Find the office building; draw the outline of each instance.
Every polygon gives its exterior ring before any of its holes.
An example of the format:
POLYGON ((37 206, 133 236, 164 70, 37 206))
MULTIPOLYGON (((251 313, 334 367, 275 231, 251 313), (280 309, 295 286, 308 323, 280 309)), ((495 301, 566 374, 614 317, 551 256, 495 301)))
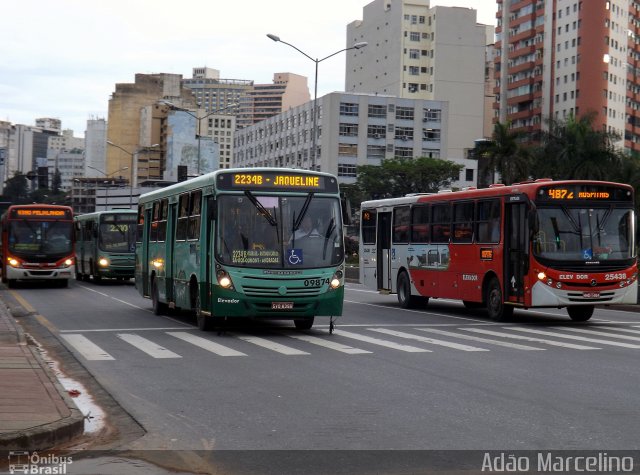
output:
MULTIPOLYGON (((272 167, 288 167, 319 170, 337 175, 341 183, 355 183, 357 166, 366 165, 379 165, 383 159, 428 157, 446 159, 448 155, 449 107, 447 102, 379 95, 335 92, 318 98, 317 148, 318 152, 316 164, 312 162, 313 101, 306 103, 236 132, 234 166, 245 167, 265 166, 272 167)), ((474 161, 468 160, 467 166, 462 171, 456 186, 471 186, 475 183, 474 161)))

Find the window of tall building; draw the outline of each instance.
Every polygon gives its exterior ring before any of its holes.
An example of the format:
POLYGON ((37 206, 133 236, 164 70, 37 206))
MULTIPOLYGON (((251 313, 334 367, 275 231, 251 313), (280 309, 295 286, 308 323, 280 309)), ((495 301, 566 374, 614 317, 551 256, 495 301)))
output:
POLYGON ((356 171, 357 169, 356 165, 346 164, 338 164, 338 176, 352 177, 356 177, 357 175, 356 171))
POLYGON ((340 115, 347 116, 358 116, 358 104, 356 103, 342 103, 341 101, 340 106, 340 115))
POLYGON ((396 108, 396 119, 401 120, 414 120, 414 109, 411 107, 400 107, 400 106, 396 108))

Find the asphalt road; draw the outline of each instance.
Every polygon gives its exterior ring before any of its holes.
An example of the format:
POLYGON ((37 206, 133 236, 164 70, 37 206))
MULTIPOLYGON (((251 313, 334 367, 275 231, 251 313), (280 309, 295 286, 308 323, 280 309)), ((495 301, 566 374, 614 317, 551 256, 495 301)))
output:
POLYGON ((126 450, 166 449, 188 451, 229 450, 508 450, 639 450, 637 396, 639 384, 640 324, 637 313, 597 309, 592 321, 583 324, 571 323, 564 310, 517 311, 513 321, 505 324, 490 322, 482 311, 469 311, 456 301, 432 300, 424 310, 402 310, 393 296, 383 296, 355 284, 347 285, 344 316, 338 320, 335 334, 329 335, 327 320, 317 319, 312 331, 297 332, 290 322, 238 322, 222 333, 198 331, 191 316, 158 317, 152 314, 150 301, 139 296, 132 284, 72 282, 68 290, 24 284, 10 295, 58 334, 61 341, 113 399, 145 429, 145 435, 126 441, 126 450))

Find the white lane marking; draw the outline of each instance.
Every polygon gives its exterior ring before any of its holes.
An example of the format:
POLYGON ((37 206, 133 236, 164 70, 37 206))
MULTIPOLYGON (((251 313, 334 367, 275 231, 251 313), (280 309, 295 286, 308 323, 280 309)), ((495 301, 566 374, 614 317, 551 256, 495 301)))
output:
POLYGON ((565 330, 580 333, 593 335, 600 336, 605 336, 610 338, 627 340, 636 341, 640 341, 640 337, 627 335, 622 335, 604 331, 600 331, 587 329, 577 328, 562 328, 565 330))
POLYGON ((490 330, 475 328, 460 328, 463 330, 471 332, 484 334, 488 335, 520 340, 541 343, 549 345, 581 350, 599 350, 600 348, 593 347, 562 342, 526 336, 494 331, 490 330))
POLYGON ((601 329, 605 329, 614 331, 618 331, 627 333, 640 334, 640 330, 636 330, 628 329, 616 326, 600 326, 600 325, 595 328, 601 329))
POLYGON ((427 332, 439 334, 467 340, 476 341, 493 345, 515 349, 529 351, 546 351, 546 349, 513 343, 505 342, 486 338, 467 335, 435 329, 427 328, 416 328, 417 330, 427 332))
POLYGON ((385 334, 402 338, 410 339, 435 345, 443 346, 463 351, 478 352, 490 351, 490 350, 442 340, 435 339, 423 336, 381 328, 369 328, 369 330, 385 334))
POLYGON ((348 354, 369 354, 373 352, 364 350, 352 347, 335 342, 326 340, 318 337, 307 335, 287 335, 287 336, 303 341, 323 347, 331 349, 348 354))
POLYGON ((185 332, 167 332, 168 335, 175 337, 191 344, 220 356, 247 356, 246 354, 227 347, 207 339, 185 332))
POLYGON ((309 355, 309 353, 290 347, 268 340, 264 338, 256 337, 252 336, 248 336, 232 335, 235 337, 242 340, 273 351, 290 356, 295 355, 309 355))
MULTIPOLYGON (((456 316, 432 312, 428 311, 427 309, 421 310, 403 309, 400 307, 395 308, 391 307, 393 309, 414 313, 418 313, 425 316, 435 316, 444 317, 448 318, 461 320, 472 321, 476 322, 480 319, 469 318, 456 316)), ((383 308, 387 310, 391 308, 387 305, 384 305, 368 303, 345 300, 343 302, 358 304, 368 306, 383 308)))
POLYGON ((389 341, 375 338, 355 333, 348 332, 341 330, 334 330, 334 334, 344 337, 358 340, 385 347, 407 352, 431 352, 431 350, 405 345, 399 344, 389 341))
POLYGON ((122 328, 100 329, 87 329, 65 330, 59 330, 59 333, 76 333, 99 332, 112 332, 135 331, 156 331, 179 330, 184 330, 184 327, 147 327, 145 328, 122 328))
POLYGON ((110 360, 115 360, 115 358, 85 337, 79 334, 63 334, 62 337, 86 359, 91 361, 110 360))
POLYGON ((619 342, 615 342, 599 339, 590 338, 572 335, 568 335, 563 333, 549 331, 539 330, 534 329, 530 328, 512 327, 511 329, 513 330, 537 334, 569 339, 590 342, 605 345, 617 346, 626 348, 630 348, 639 349, 640 345, 637 345, 619 342))
POLYGON ((181 358, 181 356, 147 339, 135 334, 117 334, 118 337, 128 343, 154 358, 162 359, 171 358, 181 358))

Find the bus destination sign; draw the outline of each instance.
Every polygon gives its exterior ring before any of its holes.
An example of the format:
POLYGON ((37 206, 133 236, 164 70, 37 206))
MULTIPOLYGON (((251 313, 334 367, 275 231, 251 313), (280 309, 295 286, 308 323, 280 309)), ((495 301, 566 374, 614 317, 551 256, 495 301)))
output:
POLYGON ((560 186, 553 186, 540 188, 537 197, 539 201, 632 201, 632 192, 628 189, 605 185, 581 184, 576 185, 560 186))
POLYGON ((60 218, 69 217, 66 210, 55 209, 37 208, 18 208, 14 210, 14 217, 27 218, 60 218))
POLYGON ((254 190, 258 189, 286 191, 297 191, 338 192, 338 186, 335 179, 322 175, 272 171, 253 172, 252 171, 245 171, 241 172, 236 172, 224 173, 219 175, 217 184, 219 189, 236 190, 243 190, 247 189, 254 190))

